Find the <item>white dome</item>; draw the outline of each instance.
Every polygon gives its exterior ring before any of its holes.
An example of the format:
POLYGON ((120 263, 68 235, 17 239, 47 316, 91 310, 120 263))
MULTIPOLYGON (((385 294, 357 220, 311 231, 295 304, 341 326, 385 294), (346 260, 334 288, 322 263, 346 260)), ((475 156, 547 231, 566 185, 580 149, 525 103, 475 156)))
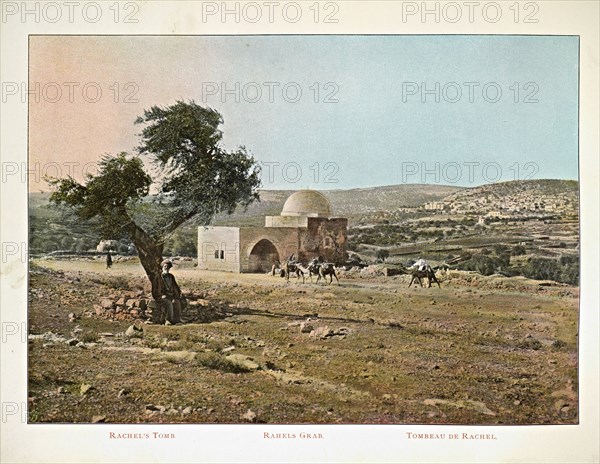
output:
POLYGON ((330 202, 327 199, 323 194, 313 190, 301 190, 289 196, 284 205, 280 216, 294 216, 317 217, 331 218, 333 214, 330 202))

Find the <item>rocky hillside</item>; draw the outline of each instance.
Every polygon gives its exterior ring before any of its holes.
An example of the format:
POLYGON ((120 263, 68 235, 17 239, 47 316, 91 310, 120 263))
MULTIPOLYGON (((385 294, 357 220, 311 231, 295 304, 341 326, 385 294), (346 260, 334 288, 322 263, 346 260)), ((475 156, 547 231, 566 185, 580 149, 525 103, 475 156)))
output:
POLYGON ((545 179, 547 180, 534 180, 512 181, 483 185, 478 187, 465 189, 450 194, 441 201, 446 209, 452 212, 465 212, 476 211, 480 213, 492 213, 509 214, 529 212, 543 212, 565 214, 578 214, 578 195, 579 185, 577 181, 567 180, 545 179))

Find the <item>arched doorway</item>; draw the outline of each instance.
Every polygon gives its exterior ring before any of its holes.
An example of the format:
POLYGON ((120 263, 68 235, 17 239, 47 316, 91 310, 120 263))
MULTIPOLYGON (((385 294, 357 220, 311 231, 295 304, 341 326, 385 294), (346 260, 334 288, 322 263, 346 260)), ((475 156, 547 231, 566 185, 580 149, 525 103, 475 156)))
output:
POLYGON ((261 239, 252 249, 249 256, 249 272, 259 272, 264 273, 269 271, 272 269, 272 265, 279 261, 279 254, 274 244, 270 241, 266 239, 261 239))

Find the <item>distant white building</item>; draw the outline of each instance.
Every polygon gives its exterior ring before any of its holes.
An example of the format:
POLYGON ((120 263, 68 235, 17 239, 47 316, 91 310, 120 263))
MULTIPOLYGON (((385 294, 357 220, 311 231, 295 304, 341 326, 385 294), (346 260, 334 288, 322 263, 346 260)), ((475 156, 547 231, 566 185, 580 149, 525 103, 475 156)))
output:
POLYGON ((442 202, 429 202, 424 205, 424 209, 427 210, 434 210, 441 211, 445 209, 445 204, 442 202))

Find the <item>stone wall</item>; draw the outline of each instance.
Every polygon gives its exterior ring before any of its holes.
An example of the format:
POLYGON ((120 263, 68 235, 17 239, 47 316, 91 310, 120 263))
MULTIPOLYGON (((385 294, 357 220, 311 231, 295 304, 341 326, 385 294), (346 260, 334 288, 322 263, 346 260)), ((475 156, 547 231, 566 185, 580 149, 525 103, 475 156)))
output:
POLYGON ((240 272, 240 228, 234 227, 198 227, 198 269, 213 270, 235 272, 240 272))
MULTIPOLYGON (((97 318, 119 321, 128 320, 137 320, 151 322, 157 324, 165 324, 165 308, 153 299, 151 293, 137 292, 122 292, 118 294, 114 293, 100 298, 98 304, 92 305, 97 318)), ((183 288, 182 290, 187 303, 182 309, 182 319, 186 322, 206 322, 221 319, 227 315, 228 307, 221 302, 210 301, 206 293, 196 293, 183 288)))
POLYGON ((306 262, 315 257, 322 256, 329 262, 340 263, 346 261, 347 257, 346 249, 348 220, 345 218, 335 218, 331 219, 321 218, 308 218, 308 227, 300 235, 300 242, 299 253, 301 261, 306 262))
MULTIPOLYGON (((258 272, 252 264, 250 255, 257 244, 262 240, 267 240, 274 245, 278 252, 277 260, 281 262, 288 258, 291 254, 297 254, 299 246, 299 231, 302 229, 279 227, 275 228, 255 227, 245 227, 240 229, 240 241, 241 245, 240 254, 240 266, 241 272, 258 272)), ((274 258, 271 264, 276 264, 274 258)))

